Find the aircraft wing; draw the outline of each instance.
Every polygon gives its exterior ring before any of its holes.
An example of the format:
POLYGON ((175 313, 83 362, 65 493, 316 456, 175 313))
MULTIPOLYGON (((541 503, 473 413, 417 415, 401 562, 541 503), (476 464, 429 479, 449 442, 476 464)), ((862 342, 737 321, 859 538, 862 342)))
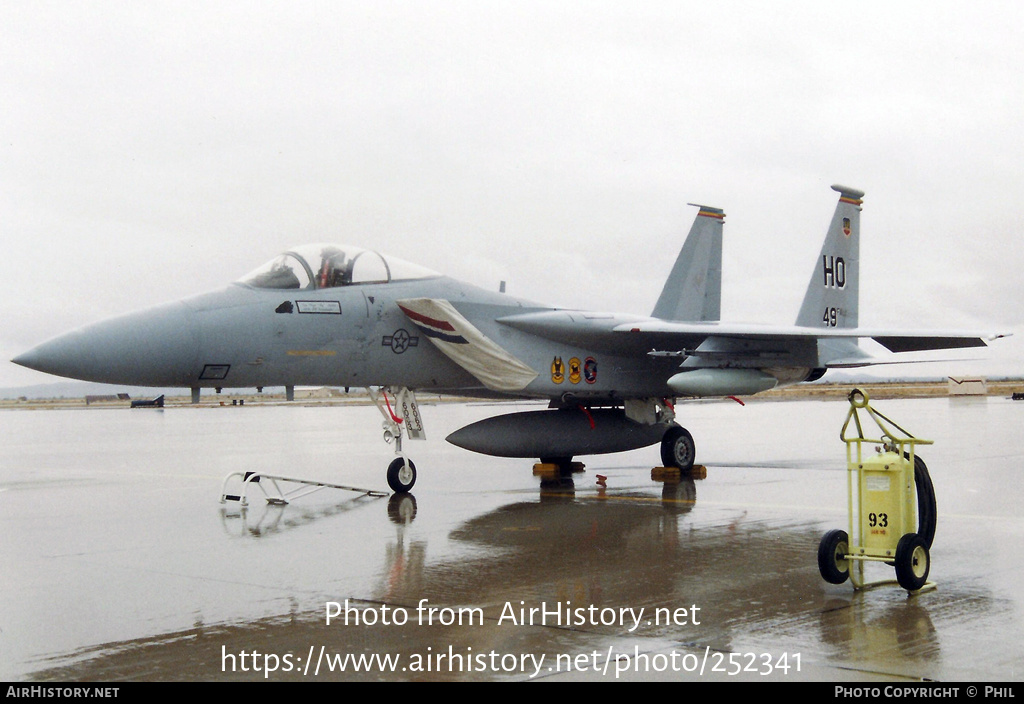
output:
POLYGON ((660 356, 695 357, 710 365, 728 362, 734 365, 745 366, 800 364, 810 366, 861 366, 877 362, 856 347, 857 338, 871 338, 893 353, 983 347, 990 341, 1006 336, 998 333, 930 330, 914 331, 859 328, 814 328, 802 326, 773 326, 711 322, 687 322, 577 311, 551 310, 502 317, 498 322, 544 338, 624 355, 642 353, 660 356))
POLYGON ((984 347, 990 341, 1007 336, 1000 333, 969 331, 945 331, 925 330, 917 331, 864 328, 814 328, 799 326, 767 326, 752 324, 699 324, 651 319, 621 323, 612 330, 617 333, 681 336, 710 335, 737 337, 765 337, 788 338, 804 337, 825 338, 872 338, 891 351, 898 352, 969 347, 984 347))
POLYGON ((644 342, 654 355, 689 357, 688 366, 718 366, 725 362, 737 366, 757 366, 803 364, 818 368, 847 368, 902 361, 877 359, 857 347, 857 339, 872 339, 891 352, 898 353, 985 347, 988 342, 1006 336, 1001 333, 927 330, 915 331, 862 328, 826 328, 820 329, 797 326, 720 325, 709 326, 657 320, 624 323, 612 329, 611 333, 644 342), (693 342, 696 335, 703 335, 703 339, 694 346, 693 342))
POLYGON ((916 331, 861 328, 827 328, 819 329, 800 326, 770 326, 725 324, 705 325, 651 319, 624 323, 613 328, 613 332, 619 333, 645 335, 661 342, 674 338, 691 339, 696 335, 766 340, 821 339, 846 339, 871 338, 893 353, 916 351, 980 347, 985 347, 989 341, 1005 337, 1006 334, 987 332, 943 331, 926 330, 916 331))

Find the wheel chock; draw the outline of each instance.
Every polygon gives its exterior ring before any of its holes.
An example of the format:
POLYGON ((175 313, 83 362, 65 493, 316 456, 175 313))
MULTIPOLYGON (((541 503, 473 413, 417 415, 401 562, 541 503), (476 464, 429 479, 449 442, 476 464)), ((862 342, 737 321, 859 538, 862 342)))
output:
POLYGON ((701 480, 707 478, 707 468, 703 465, 694 465, 689 472, 684 472, 676 467, 667 467, 661 466, 652 468, 651 473, 651 478, 653 481, 673 483, 678 482, 684 477, 696 480, 701 480))
POLYGON ((581 462, 571 462, 564 465, 556 463, 541 463, 539 462, 533 465, 533 475, 545 478, 551 478, 559 475, 563 473, 581 473, 585 471, 585 464, 581 462))
POLYGON ((661 482, 678 482, 681 478, 681 472, 679 468, 675 467, 670 467, 658 466, 651 469, 651 477, 652 481, 661 482))
POLYGON ((545 478, 553 478, 559 474, 559 465, 552 463, 537 463, 533 465, 533 475, 545 478))

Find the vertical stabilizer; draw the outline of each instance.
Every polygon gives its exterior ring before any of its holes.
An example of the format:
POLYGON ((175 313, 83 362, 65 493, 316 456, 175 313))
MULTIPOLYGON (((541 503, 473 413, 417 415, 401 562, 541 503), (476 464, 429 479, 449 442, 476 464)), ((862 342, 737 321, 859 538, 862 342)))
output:
POLYGON ((856 328, 858 324, 859 276, 859 220, 864 192, 835 184, 831 188, 841 194, 823 245, 817 260, 796 322, 797 326, 814 327, 856 328))
POLYGON ((715 321, 720 320, 721 296, 722 242, 723 225, 725 214, 721 209, 698 205, 699 211, 651 315, 659 319, 679 321, 715 321))

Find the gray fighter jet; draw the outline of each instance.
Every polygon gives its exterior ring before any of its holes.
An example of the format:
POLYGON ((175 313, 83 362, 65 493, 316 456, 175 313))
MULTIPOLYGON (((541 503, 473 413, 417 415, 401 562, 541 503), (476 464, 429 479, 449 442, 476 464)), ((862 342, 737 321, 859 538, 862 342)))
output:
POLYGON ((496 416, 462 428, 447 437, 456 446, 495 456, 531 458, 566 468, 575 456, 624 451, 660 443, 663 465, 689 471, 696 457, 692 435, 674 421, 676 399, 749 395, 777 387, 821 378, 830 369, 881 363, 858 347, 858 338, 872 338, 893 353, 982 346, 999 335, 858 329, 859 221, 863 192, 833 185, 840 197, 794 327, 720 323, 723 210, 702 206, 650 317, 554 308, 474 286, 376 252, 340 245, 310 245, 291 249, 222 290, 92 324, 44 343, 12 360, 20 365, 57 375, 112 384, 191 388, 196 402, 201 388, 317 385, 367 387, 384 415, 387 436, 396 440, 398 456, 388 469, 388 482, 397 493, 410 490, 416 478, 415 467, 402 450, 401 437, 424 438, 415 391, 466 396, 549 400, 549 409, 496 416))

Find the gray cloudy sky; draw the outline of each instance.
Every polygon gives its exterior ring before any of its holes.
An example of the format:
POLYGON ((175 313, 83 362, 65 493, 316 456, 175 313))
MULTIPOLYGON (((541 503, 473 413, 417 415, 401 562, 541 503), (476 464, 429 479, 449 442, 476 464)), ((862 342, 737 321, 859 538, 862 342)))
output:
MULTIPOLYGON (((58 333, 100 318, 221 286, 296 243, 332 240, 376 248, 490 288, 507 279, 509 293, 561 305, 648 314, 695 213, 688 201, 726 209, 723 318, 738 321, 792 323, 836 200, 832 182, 863 189, 861 325, 1017 330, 998 356, 1019 355, 1024 290, 1019 226, 1024 164, 1024 6, 1014 2, 722 2, 350 2, 0 2, 0 228, 6 253, 0 260, 0 353, 5 360, 58 333)), ((0 387, 54 380, 3 361, 0 387)))

